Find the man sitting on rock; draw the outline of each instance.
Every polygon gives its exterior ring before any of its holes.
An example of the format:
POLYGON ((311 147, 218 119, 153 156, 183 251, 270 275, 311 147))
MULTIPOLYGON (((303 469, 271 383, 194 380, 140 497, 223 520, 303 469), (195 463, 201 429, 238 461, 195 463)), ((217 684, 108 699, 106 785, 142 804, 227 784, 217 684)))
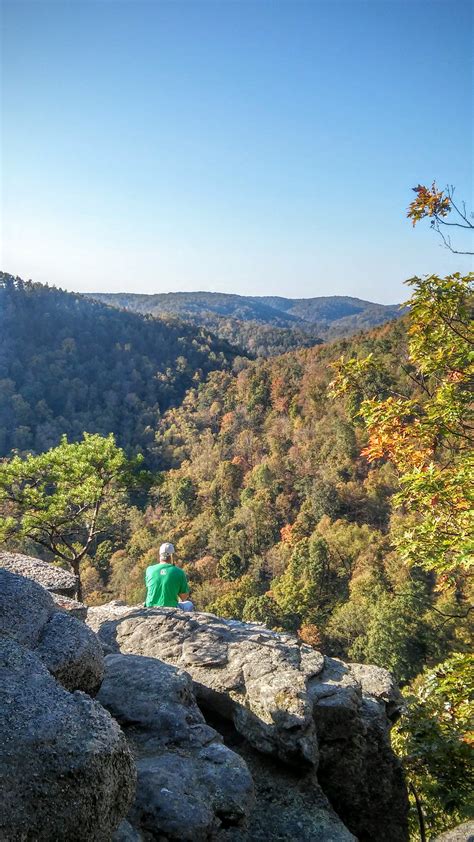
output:
POLYGON ((145 607, 177 607, 185 611, 192 611, 194 607, 192 602, 188 599, 189 593, 189 586, 184 571, 175 564, 174 557, 175 549, 172 543, 166 542, 161 545, 159 552, 160 562, 146 568, 145 577, 147 592, 145 607))

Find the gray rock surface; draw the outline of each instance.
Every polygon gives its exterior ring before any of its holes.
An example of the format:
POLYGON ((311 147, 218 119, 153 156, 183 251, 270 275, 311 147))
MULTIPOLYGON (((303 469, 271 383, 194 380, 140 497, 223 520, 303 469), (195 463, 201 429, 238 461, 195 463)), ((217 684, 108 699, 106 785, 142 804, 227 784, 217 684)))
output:
MULTIPOLYGON (((194 699, 191 679, 187 674, 154 658, 130 655, 109 655, 106 659, 105 677, 97 698, 122 726, 136 758, 138 777, 135 801, 128 815, 129 824, 146 839, 186 840, 203 842, 218 832, 221 826, 239 825, 248 815, 254 800, 252 779, 244 761, 223 744, 221 736, 207 724, 194 699)), ((129 826, 121 829, 124 840, 131 838, 129 826)))
POLYGON ((408 800, 401 765, 392 753, 389 738, 390 723, 386 711, 393 717, 400 704, 399 694, 389 674, 384 670, 370 666, 346 664, 336 659, 326 658, 324 671, 316 679, 309 682, 309 691, 313 698, 320 753, 318 778, 324 791, 342 819, 361 840, 374 840, 381 839, 402 842, 407 838, 406 820, 408 808, 408 800), (370 694, 363 692, 368 686, 370 694))
POLYGON ((71 598, 51 592, 51 594, 57 609, 63 610, 80 620, 85 621, 87 616, 87 606, 83 603, 71 598))
POLYGON ((243 757, 252 775, 255 784, 256 800, 245 827, 222 829, 217 837, 218 842, 291 842, 357 842, 356 838, 344 825, 335 812, 318 783, 314 768, 301 774, 293 768, 255 750, 238 734, 230 723, 214 717, 213 723, 224 736, 226 744, 243 757))
POLYGON ((438 836, 436 838, 433 842, 474 842, 474 821, 468 821, 450 830, 445 832, 438 836))
POLYGON ((350 668, 352 674, 359 683, 361 687, 363 695, 374 699, 383 703, 388 718, 393 722, 399 718, 403 707, 403 700, 399 691, 390 673, 385 669, 372 665, 367 665, 351 663, 350 668))
POLYGON ((235 726, 255 748, 262 752, 276 755, 286 762, 310 765, 317 764, 317 743, 312 701, 306 690, 307 679, 321 671, 324 664, 323 656, 308 646, 296 644, 295 638, 275 633, 257 625, 223 620, 208 614, 187 614, 177 609, 137 609, 113 604, 89 609, 87 622, 98 634, 108 651, 120 651, 159 658, 188 671, 192 677, 198 702, 233 720, 235 726))
POLYGON ((81 692, 69 693, 52 676, 36 655, 12 637, 1 635, 0 640, 0 784, 0 839, 6 842, 78 842, 86 839, 90 842, 107 842, 125 814, 133 796, 136 772, 125 738, 111 716, 97 703, 81 692))
POLYGON ((100 684, 103 673, 103 658, 102 649, 96 637, 83 622, 57 608, 52 595, 35 581, 0 568, 0 633, 6 634, 34 651, 54 676, 69 690, 81 690, 94 695, 100 684))
POLYGON ((202 708, 228 719, 256 750, 294 765, 303 774, 318 767, 318 780, 337 813, 350 830, 364 842, 404 842, 408 837, 407 821, 408 800, 400 764, 391 751, 389 739, 390 725, 401 706, 401 697, 389 674, 377 668, 346 664, 323 656, 291 635, 272 632, 259 625, 224 620, 202 613, 186 614, 178 610, 133 608, 112 603, 106 606, 89 609, 87 621, 98 634, 107 650, 156 657, 188 671, 192 677, 197 700, 202 708))
POLYGON ((0 634, 6 634, 15 638, 18 642, 33 648, 38 642, 42 629, 56 610, 54 602, 50 594, 42 587, 33 581, 0 568, 0 634))
POLYGON ((112 837, 112 842, 143 842, 143 837, 127 820, 123 820, 115 832, 112 837))
POLYGON ((33 580, 40 584, 47 590, 66 597, 75 598, 77 591, 77 581, 74 574, 52 564, 33 557, 22 554, 0 551, 0 567, 33 580))
POLYGON ((96 635, 81 621, 62 611, 56 611, 42 629, 38 643, 35 648, 35 653, 42 661, 53 676, 68 690, 80 689, 92 696, 96 694, 101 684, 104 672, 104 660, 101 645, 96 635))

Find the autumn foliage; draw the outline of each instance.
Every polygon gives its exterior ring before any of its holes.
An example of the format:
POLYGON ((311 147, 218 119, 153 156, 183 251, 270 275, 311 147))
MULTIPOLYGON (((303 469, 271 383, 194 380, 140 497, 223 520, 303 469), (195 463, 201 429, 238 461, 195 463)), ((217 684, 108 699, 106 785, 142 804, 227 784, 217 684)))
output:
MULTIPOLYGON (((472 720, 474 658, 465 650, 469 643, 470 594, 469 577, 473 565, 474 507, 473 405, 472 392, 474 370, 473 291, 474 274, 464 277, 457 274, 446 277, 413 278, 408 333, 408 373, 416 388, 413 395, 389 394, 383 399, 367 396, 367 384, 381 364, 373 357, 337 361, 333 395, 346 397, 353 414, 363 421, 369 438, 361 453, 373 464, 387 459, 397 472, 399 489, 393 498, 394 513, 391 532, 392 542, 414 576, 421 566, 433 576, 439 599, 431 608, 437 613, 440 632, 449 623, 461 630, 465 623, 466 639, 462 633, 454 645, 461 648, 437 666, 425 669, 407 693, 407 712, 395 733, 394 745, 402 756, 416 804, 413 810, 413 839, 442 830, 469 817, 469 802, 473 787, 472 720)), ((441 194, 428 195, 419 188, 419 214, 443 213, 447 206, 441 194)))
POLYGON ((434 181, 430 188, 420 184, 413 189, 417 197, 410 203, 408 210, 407 215, 412 221, 413 227, 422 219, 428 217, 433 219, 445 217, 451 212, 451 199, 444 191, 438 189, 434 181))
POLYGON ((367 427, 369 439, 362 453, 370 461, 388 458, 398 472, 400 489, 393 502, 407 515, 406 526, 395 536, 397 545, 406 560, 455 576, 467 570, 472 564, 472 537, 474 529, 472 477, 474 473, 472 388, 474 371, 473 276, 452 275, 442 279, 435 276, 410 281, 415 290, 410 300, 409 349, 410 375, 417 387, 415 397, 392 393, 384 400, 363 397, 364 380, 377 365, 372 356, 361 360, 339 361, 336 365, 336 378, 333 384, 333 395, 358 396, 358 413, 367 427))

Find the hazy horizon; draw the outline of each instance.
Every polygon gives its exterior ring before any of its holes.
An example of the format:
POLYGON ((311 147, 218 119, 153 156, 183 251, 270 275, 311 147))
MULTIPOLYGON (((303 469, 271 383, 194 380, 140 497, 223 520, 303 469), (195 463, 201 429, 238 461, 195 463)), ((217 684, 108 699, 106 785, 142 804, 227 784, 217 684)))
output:
POLYGON ((468 69, 472 45, 472 4, 467 0, 299 0, 244 0, 228 3, 211 0, 133 0, 2 0, 2 234, 1 263, 10 273, 77 292, 131 292, 147 294, 202 291, 288 297, 350 296, 381 303, 403 302, 409 294, 402 281, 415 275, 469 272, 473 259, 448 252, 426 223, 413 228, 405 216, 416 183, 455 184, 458 198, 472 207, 472 92, 468 69))
MULTIPOLYGON (((259 295, 243 295, 239 293, 200 289, 194 290, 173 290, 166 292, 154 292, 142 293, 129 290, 121 290, 114 292, 107 292, 96 290, 81 293, 85 295, 97 294, 116 295, 141 295, 145 296, 164 295, 186 295, 213 294, 239 297, 260 298, 264 299, 271 298, 279 298, 283 300, 302 300, 316 298, 351 298, 358 299, 362 301, 369 301, 354 295, 340 295, 336 293, 329 295, 307 296, 275 295, 271 293, 259 295)), ((396 302, 389 302, 387 306, 397 306, 403 302, 394 301, 396 302)), ((384 302, 371 301, 368 303, 381 304, 384 302)))
MULTIPOLYGON (((235 292, 205 289, 187 289, 179 290, 140 292, 141 291, 121 289, 112 291, 95 289, 87 290, 70 289, 63 285, 21 276, 16 273, 5 270, 0 267, 0 272, 3 271, 15 277, 19 277, 24 281, 31 281, 70 292, 86 296, 95 295, 139 295, 143 296, 170 295, 202 295, 214 294, 238 297, 259 298, 265 299, 270 298, 280 298, 283 300, 303 300, 315 298, 351 298, 374 304, 384 304, 387 306, 398 306, 403 304, 403 301, 399 301, 383 302, 370 299, 364 299, 357 295, 341 294, 336 292, 332 294, 322 295, 314 295, 298 296, 275 294, 270 293, 264 294, 246 294, 235 292)), ((405 298, 409 297, 407 292, 405 298)))

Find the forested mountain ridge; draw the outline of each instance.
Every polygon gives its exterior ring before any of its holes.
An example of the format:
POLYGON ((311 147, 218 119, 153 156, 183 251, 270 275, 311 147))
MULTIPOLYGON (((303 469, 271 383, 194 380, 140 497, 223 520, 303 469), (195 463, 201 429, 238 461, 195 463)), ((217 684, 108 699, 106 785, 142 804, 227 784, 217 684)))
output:
MULTIPOLYGON (((132 602, 142 597, 144 567, 150 563, 161 535, 176 544, 180 558, 185 560, 198 607, 228 617, 237 617, 300 630, 307 640, 325 646, 330 653, 387 666, 405 681, 414 675, 441 643, 431 631, 432 617, 426 614, 435 597, 432 580, 426 574, 409 572, 400 562, 390 545, 391 499, 398 483, 389 464, 371 464, 360 454, 365 442, 365 429, 350 419, 344 401, 331 399, 328 386, 334 374, 332 363, 342 354, 349 358, 373 353, 384 359, 391 377, 371 377, 370 388, 375 396, 385 396, 393 391, 416 394, 406 354, 406 324, 401 320, 350 340, 292 353, 273 359, 246 363, 239 373, 213 372, 201 386, 188 392, 181 406, 169 410, 160 422, 156 440, 163 463, 170 466, 151 498, 153 502, 146 513, 133 513, 130 544, 111 559, 109 586, 113 594, 132 602)), ((445 642, 461 630, 447 621, 442 635, 445 642)))
POLYGON ((301 347, 309 347, 324 340, 351 335, 358 331, 373 327, 400 316, 401 311, 398 305, 382 305, 347 296, 335 296, 295 299, 272 296, 259 297, 207 292, 179 292, 163 294, 101 293, 91 295, 94 299, 134 311, 156 315, 173 314, 193 323, 205 325, 222 337, 243 347, 256 356, 270 356, 301 347))
POLYGON ((173 319, 168 321, 119 310, 81 296, 0 273, 0 456, 8 454, 12 449, 41 452, 57 444, 64 433, 76 441, 84 431, 115 434, 118 442, 130 451, 147 450, 153 439, 158 416, 175 403, 179 403, 188 388, 213 370, 230 366, 238 351, 203 328, 196 327, 173 319))
POLYGON ((221 316, 273 324, 280 327, 292 327, 302 323, 329 325, 340 319, 363 314, 372 314, 374 321, 378 316, 385 321, 400 314, 398 305, 383 305, 348 296, 326 296, 294 299, 275 296, 247 296, 224 293, 204 292, 181 292, 150 294, 120 293, 93 293, 90 297, 142 312, 160 311, 182 315, 188 315, 212 312, 221 316))

